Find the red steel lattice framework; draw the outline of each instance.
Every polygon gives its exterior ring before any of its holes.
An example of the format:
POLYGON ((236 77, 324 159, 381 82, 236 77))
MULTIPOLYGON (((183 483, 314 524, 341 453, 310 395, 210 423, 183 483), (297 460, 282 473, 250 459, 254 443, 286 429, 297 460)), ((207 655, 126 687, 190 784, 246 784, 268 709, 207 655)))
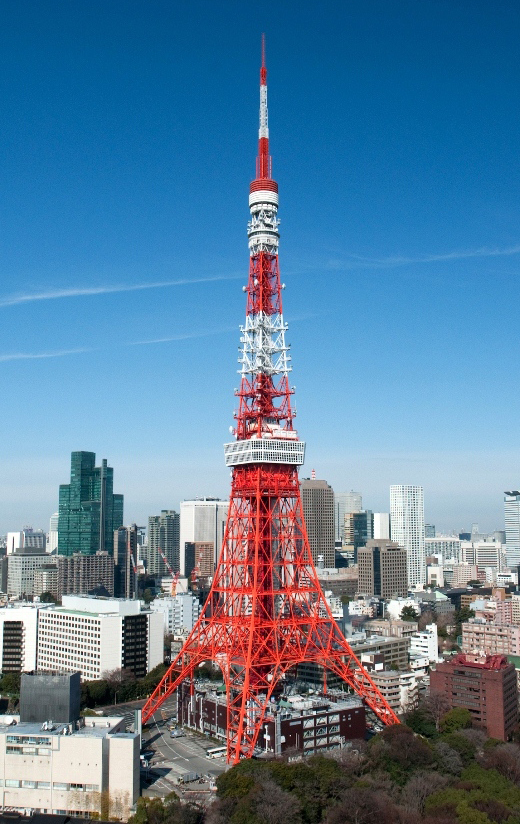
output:
POLYGON ((213 660, 221 669, 227 693, 227 760, 232 764, 252 755, 263 723, 269 712, 270 701, 288 672, 303 662, 312 662, 336 674, 359 695, 384 724, 398 723, 398 719, 362 666, 336 624, 321 589, 309 547, 300 495, 298 468, 303 462, 305 444, 298 439, 291 402, 293 391, 289 383, 290 359, 286 344, 278 261, 278 186, 272 178, 267 119, 267 91, 264 42, 260 78, 260 124, 256 179, 251 183, 249 201, 251 217, 248 227, 250 259, 245 326, 241 327, 241 374, 234 442, 225 446, 226 462, 232 469, 232 484, 226 530, 211 590, 199 619, 162 680, 143 708, 143 719, 145 723, 186 678, 190 680, 193 695, 193 673, 203 661, 213 660))

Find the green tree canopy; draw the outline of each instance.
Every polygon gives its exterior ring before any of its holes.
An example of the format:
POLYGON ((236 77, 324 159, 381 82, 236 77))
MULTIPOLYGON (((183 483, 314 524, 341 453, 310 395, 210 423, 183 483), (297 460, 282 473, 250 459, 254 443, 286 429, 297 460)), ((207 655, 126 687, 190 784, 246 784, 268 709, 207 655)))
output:
POLYGON ((468 709, 460 707, 455 707, 450 710, 441 718, 440 725, 441 732, 446 733, 451 733, 458 730, 470 728, 472 725, 472 719, 471 714, 468 709))

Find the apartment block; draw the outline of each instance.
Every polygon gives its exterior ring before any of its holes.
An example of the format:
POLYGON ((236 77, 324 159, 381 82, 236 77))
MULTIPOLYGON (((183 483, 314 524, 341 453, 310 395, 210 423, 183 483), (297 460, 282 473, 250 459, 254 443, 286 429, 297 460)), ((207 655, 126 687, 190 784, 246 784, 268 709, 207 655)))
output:
POLYGON ((14 672, 31 671, 37 668, 37 632, 39 612, 49 609, 51 605, 43 604, 10 604, 0 609, 0 666, 1 672, 14 672))
POLYGON ((462 624, 462 652, 480 655, 520 655, 520 626, 512 625, 502 625, 491 623, 484 623, 473 619, 462 624))
POLYGON ((87 595, 96 590, 105 590, 111 597, 114 593, 114 558, 106 551, 99 551, 92 554, 75 553, 69 556, 57 556, 58 570, 58 594, 60 598, 65 595, 73 594, 78 595, 87 595))

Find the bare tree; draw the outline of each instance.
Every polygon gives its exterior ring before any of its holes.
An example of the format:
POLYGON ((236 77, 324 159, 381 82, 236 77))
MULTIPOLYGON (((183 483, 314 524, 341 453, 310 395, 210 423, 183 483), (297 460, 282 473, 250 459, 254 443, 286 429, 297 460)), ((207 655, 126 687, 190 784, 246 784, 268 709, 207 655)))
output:
POLYGON ((407 809, 423 814, 426 800, 429 796, 438 790, 446 786, 449 779, 433 771, 427 772, 419 772, 412 776, 403 789, 401 795, 401 804, 407 809))
POLYGON ((439 765, 442 772, 454 775, 460 775, 463 768, 463 763, 460 754, 453 748, 444 742, 438 742, 435 747, 439 762, 439 765))
POLYGON ((296 797, 280 788, 275 782, 268 778, 262 780, 262 790, 259 795, 256 807, 256 815, 258 819, 263 824, 298 824, 301 820, 301 807, 300 803, 296 797))
POLYGON ((441 693, 432 693, 425 699, 424 706, 425 708, 435 722, 436 730, 439 731, 440 727, 440 722, 443 716, 451 709, 451 705, 447 698, 441 693))

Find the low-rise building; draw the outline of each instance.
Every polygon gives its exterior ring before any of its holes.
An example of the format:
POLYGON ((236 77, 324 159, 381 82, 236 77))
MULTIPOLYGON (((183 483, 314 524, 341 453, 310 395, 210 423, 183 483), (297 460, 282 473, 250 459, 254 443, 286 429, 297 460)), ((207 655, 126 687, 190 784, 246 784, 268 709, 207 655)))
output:
POLYGON ((479 655, 520 655, 520 626, 489 623, 476 619, 471 620, 462 624, 462 652, 479 655))
POLYGON ((37 554, 33 552, 27 553, 20 551, 16 551, 7 558, 8 571, 7 574, 7 593, 10 598, 16 598, 29 599, 34 596, 34 591, 35 575, 36 571, 42 567, 47 566, 52 562, 52 557, 43 550, 37 554))
POLYGON ((399 619, 373 619, 375 620, 366 621, 363 628, 368 635, 378 635, 386 637, 396 637, 400 638, 407 637, 412 637, 418 630, 418 623, 415 621, 407 621, 399 619))
POLYGON ((419 656, 428 658, 430 663, 434 663, 438 661, 438 642, 437 625, 433 623, 427 625, 424 630, 418 631, 411 636, 410 641, 410 653, 419 656))
POLYGON ((518 694, 516 673, 514 665, 508 662, 505 656, 496 655, 477 658, 459 654, 449 661, 437 664, 436 668, 430 672, 430 690, 432 695, 443 695, 450 707, 462 707, 468 709, 471 714, 473 726, 484 729, 490 737, 505 740, 510 737, 518 722, 518 694))
POLYGON ((400 714, 411 711, 417 707, 419 694, 418 689, 417 676, 415 672, 411 671, 394 671, 385 669, 379 670, 375 669, 370 675, 374 683, 378 688, 382 695, 395 713, 400 714))
POLYGON ((161 615, 164 623, 164 634, 184 635, 191 630, 198 619, 200 614, 201 608, 199 600, 190 593, 181 593, 171 597, 157 598, 152 601, 150 605, 150 610, 161 615))
MULTIPOLYGON (((292 696, 285 700, 271 703, 256 745, 266 753, 277 756, 290 749, 312 754, 341 748, 349 741, 364 738, 366 730, 365 709, 362 701, 356 696, 347 696, 343 693, 337 695, 309 698, 302 696, 292 696)), ((179 687, 178 716, 185 725, 224 741, 226 737, 228 708, 226 694, 218 693, 214 686, 207 689, 197 689, 193 698, 185 684, 179 687)))

